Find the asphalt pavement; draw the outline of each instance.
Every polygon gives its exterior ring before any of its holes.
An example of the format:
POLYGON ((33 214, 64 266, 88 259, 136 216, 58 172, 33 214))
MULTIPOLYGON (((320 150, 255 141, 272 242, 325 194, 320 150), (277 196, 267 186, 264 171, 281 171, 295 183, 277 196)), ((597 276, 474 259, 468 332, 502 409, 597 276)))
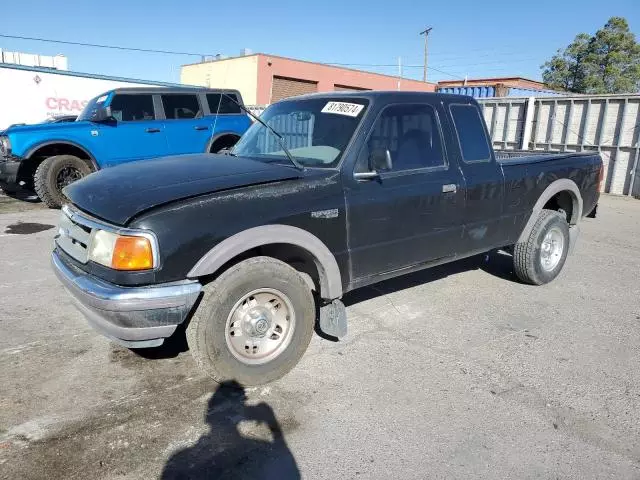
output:
POLYGON ((585 219, 578 245, 560 277, 545 287, 526 286, 515 281, 508 255, 494 253, 391 280, 347 295, 349 335, 336 343, 315 336, 300 364, 282 380, 243 392, 229 387, 221 388, 201 374, 180 342, 161 354, 138 354, 113 345, 89 328, 49 268, 49 255, 59 212, 44 209, 40 204, 0 198, 0 479, 300 478, 319 479, 535 478, 640 478, 640 201, 604 195, 596 219, 585 219))

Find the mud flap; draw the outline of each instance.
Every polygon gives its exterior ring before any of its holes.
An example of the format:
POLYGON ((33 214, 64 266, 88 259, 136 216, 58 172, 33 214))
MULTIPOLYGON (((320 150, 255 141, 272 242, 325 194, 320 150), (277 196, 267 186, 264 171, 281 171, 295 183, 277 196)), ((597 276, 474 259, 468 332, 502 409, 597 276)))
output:
POLYGON ((346 308, 341 300, 337 299, 320 308, 319 323, 320 330, 327 335, 339 338, 346 336, 347 332, 347 319, 346 308))

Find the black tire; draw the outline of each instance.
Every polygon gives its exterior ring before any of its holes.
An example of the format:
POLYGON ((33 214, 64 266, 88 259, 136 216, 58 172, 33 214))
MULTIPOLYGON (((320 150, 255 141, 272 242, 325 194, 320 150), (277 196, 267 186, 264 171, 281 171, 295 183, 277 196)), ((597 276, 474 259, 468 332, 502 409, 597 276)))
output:
POLYGON ((258 385, 270 382, 280 378, 290 371, 298 362, 306 350, 311 339, 314 327, 316 314, 314 299, 311 291, 300 273, 285 263, 270 257, 261 256, 245 260, 230 268, 204 287, 204 294, 187 328, 186 334, 189 347, 193 357, 200 368, 217 382, 233 380, 245 386, 258 385), (248 364, 235 357, 226 339, 227 320, 235 305, 247 295, 255 290, 264 288, 277 290, 288 297, 295 316, 295 321, 288 345, 274 358, 263 364, 248 364))
POLYGON ((93 172, 90 166, 83 160, 77 157, 70 155, 58 155, 47 158, 38 165, 34 177, 34 184, 35 190, 39 198, 50 208, 59 208, 66 202, 66 198, 61 190, 69 183, 63 184, 58 177, 64 173, 65 169, 69 169, 77 174, 79 179, 93 172))
POLYGON ((569 232, 569 226, 563 215, 555 211, 549 210, 542 210, 527 239, 523 242, 515 244, 513 250, 514 269, 517 276, 523 282, 535 285, 540 285, 548 283, 557 277, 565 263, 569 248, 570 237, 569 232), (545 238, 552 229, 562 235, 562 250, 555 265, 549 269, 543 268, 543 252, 542 245, 545 238))
POLYGON ((240 137, 229 135, 220 138, 215 141, 211 146, 208 153, 217 153, 225 149, 230 149, 236 144, 240 137))

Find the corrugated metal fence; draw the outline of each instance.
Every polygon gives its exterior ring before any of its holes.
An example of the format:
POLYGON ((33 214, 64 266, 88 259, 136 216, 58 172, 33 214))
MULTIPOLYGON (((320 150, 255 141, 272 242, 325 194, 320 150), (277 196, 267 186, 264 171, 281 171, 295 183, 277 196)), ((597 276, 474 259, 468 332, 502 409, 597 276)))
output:
POLYGON ((496 150, 573 151, 599 151, 602 155, 606 175, 605 192, 640 196, 640 133, 640 95, 631 95, 579 96, 557 98, 501 98, 479 99, 496 150))

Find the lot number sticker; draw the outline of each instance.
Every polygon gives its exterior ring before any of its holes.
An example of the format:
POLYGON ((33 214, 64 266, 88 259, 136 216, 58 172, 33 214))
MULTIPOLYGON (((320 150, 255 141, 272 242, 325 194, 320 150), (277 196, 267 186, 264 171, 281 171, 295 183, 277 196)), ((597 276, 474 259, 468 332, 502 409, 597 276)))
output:
POLYGON ((326 104, 321 111, 323 113, 329 113, 343 115, 353 117, 357 117, 364 107, 364 105, 344 102, 335 102, 333 101, 326 104))

